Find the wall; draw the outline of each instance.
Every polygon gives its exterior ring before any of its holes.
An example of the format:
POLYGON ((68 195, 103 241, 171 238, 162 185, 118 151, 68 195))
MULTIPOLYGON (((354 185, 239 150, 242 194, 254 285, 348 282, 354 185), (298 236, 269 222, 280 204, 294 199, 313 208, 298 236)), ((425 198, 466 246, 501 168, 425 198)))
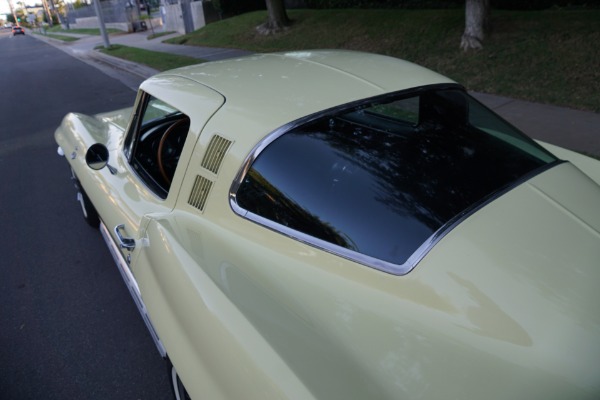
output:
POLYGON ((212 18, 209 7, 213 7, 210 2, 198 1, 192 1, 188 3, 189 7, 190 16, 188 32, 186 32, 184 21, 184 14, 182 10, 182 4, 178 3, 172 4, 168 4, 161 6, 161 14, 163 18, 164 31, 175 31, 184 34, 201 28, 205 26, 207 22, 211 22, 212 18))
POLYGON ((165 31, 175 31, 183 34, 185 31, 183 24, 181 6, 177 3, 178 4, 173 4, 161 6, 161 14, 163 17, 163 25, 165 31))
POLYGON ((190 2, 193 25, 193 30, 197 30, 205 26, 206 22, 204 10, 204 2, 200 1, 190 2))
MULTIPOLYGON (((98 17, 92 17, 76 18, 75 21, 70 23, 70 29, 78 29, 99 28, 98 17)), ((132 23, 128 22, 105 22, 105 26, 108 30, 111 28, 121 30, 125 32, 133 32, 132 23)), ((152 25, 155 30, 156 29, 162 26, 162 20, 159 18, 152 18, 152 25)), ((150 29, 150 22, 145 20, 148 29, 150 29)))
MULTIPOLYGON (((99 28, 98 17, 92 17, 76 18, 74 23, 70 21, 70 29, 80 29, 99 28)), ((132 31, 131 23, 125 22, 115 22, 111 23, 105 22, 105 28, 112 28, 122 30, 128 32, 132 31)))

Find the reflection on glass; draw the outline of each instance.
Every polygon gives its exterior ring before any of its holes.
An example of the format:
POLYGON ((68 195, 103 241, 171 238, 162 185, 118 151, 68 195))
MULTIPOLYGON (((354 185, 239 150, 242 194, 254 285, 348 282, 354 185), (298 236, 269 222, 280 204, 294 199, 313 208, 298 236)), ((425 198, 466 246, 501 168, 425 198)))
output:
POLYGON ((257 157, 237 192, 238 206, 287 227, 344 248, 400 266, 433 234, 456 217, 529 174, 556 159, 459 90, 431 91, 415 96, 397 99, 381 104, 370 104, 339 114, 326 116, 288 132, 273 142, 257 157))

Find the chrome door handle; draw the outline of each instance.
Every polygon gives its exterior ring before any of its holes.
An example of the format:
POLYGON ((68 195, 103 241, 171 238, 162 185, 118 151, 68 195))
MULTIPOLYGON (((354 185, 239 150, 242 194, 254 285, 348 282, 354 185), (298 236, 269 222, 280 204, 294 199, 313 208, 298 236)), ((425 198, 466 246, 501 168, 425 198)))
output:
POLYGON ((119 242, 120 247, 125 249, 132 250, 135 248, 135 239, 123 236, 120 231, 125 229, 125 225, 123 224, 122 224, 115 226, 114 231, 119 242))

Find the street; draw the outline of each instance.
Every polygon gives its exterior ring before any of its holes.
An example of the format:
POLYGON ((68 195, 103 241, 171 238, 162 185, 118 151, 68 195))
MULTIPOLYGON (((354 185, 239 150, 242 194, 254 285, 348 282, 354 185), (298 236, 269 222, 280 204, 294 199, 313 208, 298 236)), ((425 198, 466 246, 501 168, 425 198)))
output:
POLYGON ((65 114, 70 111, 91 114, 132 106, 136 93, 113 78, 30 35, 11 37, 3 30, 0 34, 0 170, 2 174, 0 198, 0 226, 2 231, 0 273, 0 398, 10 400, 35 399, 171 399, 165 363, 160 357, 105 245, 99 232, 86 224, 76 199, 67 163, 57 155, 53 134, 65 114))

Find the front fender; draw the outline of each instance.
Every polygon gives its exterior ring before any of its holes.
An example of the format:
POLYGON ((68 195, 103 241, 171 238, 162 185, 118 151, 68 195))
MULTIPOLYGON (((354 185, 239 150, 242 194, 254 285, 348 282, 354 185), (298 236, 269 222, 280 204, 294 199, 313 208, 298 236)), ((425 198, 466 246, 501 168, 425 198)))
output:
POLYGON ((92 116, 76 113, 70 113, 65 116, 54 134, 55 140, 59 147, 58 153, 65 156, 67 161, 72 169, 74 174, 81 183, 84 188, 87 188, 87 176, 90 175, 90 170, 85 161, 85 155, 89 148, 96 143, 100 143, 106 146, 111 152, 121 147, 126 130, 126 125, 125 120, 131 115, 131 109, 124 109, 108 114, 104 114, 96 116, 92 116))
POLYGON ((106 146, 109 150, 113 150, 119 146, 122 142, 132 110, 128 108, 110 113, 102 114, 95 116, 90 116, 78 113, 70 113, 65 116, 56 131, 54 136, 57 143, 63 150, 66 155, 70 155, 74 150, 78 152, 82 148, 86 151, 90 146, 96 143, 100 143, 106 146))

